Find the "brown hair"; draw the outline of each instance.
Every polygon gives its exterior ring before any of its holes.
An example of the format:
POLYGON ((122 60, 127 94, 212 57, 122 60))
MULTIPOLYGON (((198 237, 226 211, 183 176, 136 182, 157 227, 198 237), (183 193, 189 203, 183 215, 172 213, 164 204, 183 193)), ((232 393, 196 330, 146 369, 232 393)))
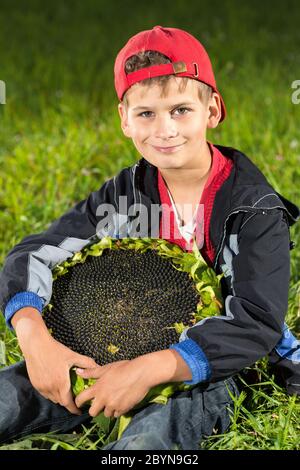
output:
MULTIPOLYGON (((149 50, 147 51, 142 51, 128 58, 125 64, 125 72, 130 73, 149 66, 170 63, 172 62, 168 57, 161 53, 156 51, 149 50)), ((145 79, 138 83, 144 86, 150 86, 154 84, 160 84, 162 92, 161 96, 166 96, 167 87, 170 80, 175 75, 164 75, 145 79)), ((201 102, 207 104, 212 94, 212 88, 204 83, 197 80, 198 90, 198 96, 201 102)), ((189 77, 180 77, 179 92, 183 92, 188 84, 189 77)), ((125 107, 128 107, 128 101, 125 93, 122 101, 125 107)))

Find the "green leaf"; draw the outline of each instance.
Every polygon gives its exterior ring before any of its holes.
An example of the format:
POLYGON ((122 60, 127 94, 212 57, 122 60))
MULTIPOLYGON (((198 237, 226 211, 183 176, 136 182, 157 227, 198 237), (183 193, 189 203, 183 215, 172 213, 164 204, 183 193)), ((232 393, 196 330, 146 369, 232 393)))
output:
POLYGON ((203 273, 201 278, 203 282, 212 285, 210 284, 215 284, 216 280, 216 276, 215 271, 211 268, 207 268, 203 273))
POLYGON ((72 371, 71 376, 71 383, 72 389, 74 396, 77 396, 84 390, 85 386, 85 382, 83 378, 77 375, 75 371, 72 371))
POLYGON ((216 303, 214 302, 212 302, 209 306, 205 306, 201 311, 201 317, 204 318, 208 317, 213 316, 219 313, 219 309, 216 303))
POLYGON ((81 252, 77 252, 73 255, 72 260, 78 262, 76 261, 80 261, 83 257, 83 253, 81 252))
POLYGON ((118 439, 119 424, 120 418, 111 418, 110 420, 109 427, 110 425, 109 431, 107 431, 108 436, 104 439, 103 443, 103 447, 104 446, 118 439))
MULTIPOLYGON (((78 450, 73 446, 65 442, 61 441, 57 441, 52 445, 51 450, 58 450, 56 449, 61 448, 65 450, 78 450)), ((48 440, 51 441, 51 439, 48 440)))
POLYGON ((178 323, 179 322, 175 322, 170 328, 174 328, 177 334, 181 334, 188 326, 186 325, 182 322, 178 323))
POLYGON ((205 286, 207 287, 203 287, 201 290, 201 293, 206 292, 208 292, 210 294, 211 298, 214 298, 215 297, 215 293, 212 287, 210 286, 205 286))
POLYGON ((126 415, 124 415, 119 418, 119 426, 117 438, 119 440, 122 436, 123 433, 127 427, 130 423, 132 419, 132 416, 126 415))
POLYGON ((192 268, 195 264, 195 260, 196 262, 194 255, 190 253, 186 253, 182 258, 181 265, 183 271, 190 272, 192 268))
POLYGON ((211 293, 206 291, 202 292, 202 289, 201 292, 201 299, 204 305, 209 306, 212 301, 211 293))
POLYGON ((168 397, 166 397, 163 395, 158 395, 156 396, 150 400, 149 399, 149 403, 155 403, 159 404, 166 405, 168 401, 168 397))
POLYGON ((193 246, 192 250, 195 256, 200 262, 203 265, 207 265, 207 264, 202 255, 197 245, 195 237, 194 238, 193 242, 193 246))
POLYGON ((85 379, 80 376, 76 374, 76 368, 72 368, 70 371, 70 376, 72 392, 75 397, 79 395, 83 390, 95 383, 95 379, 85 379))
POLYGON ((92 422, 96 424, 97 424, 98 428, 106 434, 108 434, 110 430, 112 421, 114 424, 116 420, 116 418, 110 418, 105 416, 103 411, 93 418, 92 422))
POLYGON ((32 449, 32 446, 33 442, 29 439, 25 439, 25 440, 18 442, 1 446, 1 450, 27 450, 32 449))

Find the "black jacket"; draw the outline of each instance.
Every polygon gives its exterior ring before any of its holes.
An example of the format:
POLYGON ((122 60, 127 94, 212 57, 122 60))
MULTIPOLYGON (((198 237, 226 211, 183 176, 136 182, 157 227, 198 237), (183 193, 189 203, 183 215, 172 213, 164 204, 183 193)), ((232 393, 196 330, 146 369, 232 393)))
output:
MULTIPOLYGON (((299 393, 300 375, 300 344, 285 330, 285 338, 290 335, 292 348, 287 355, 285 342, 285 352, 281 354, 281 344, 285 327, 284 320, 288 305, 288 294, 290 278, 290 250, 292 246, 289 229, 300 217, 300 209, 275 191, 257 167, 241 152, 229 147, 216 146, 226 157, 233 160, 234 166, 230 175, 216 194, 210 222, 210 236, 216 252, 213 267, 218 274, 224 272, 222 286, 225 308, 222 316, 206 318, 184 332, 181 339, 192 339, 202 348, 210 366, 211 374, 210 381, 217 381, 233 375, 268 354, 287 384, 289 391, 299 393)), ((0 276, 0 306, 8 322, 15 311, 26 305, 31 305, 40 309, 50 301, 52 288, 52 270, 55 265, 63 261, 85 246, 101 237, 103 216, 97 212, 98 206, 105 203, 114 208, 119 217, 134 204, 143 204, 150 209, 151 204, 160 204, 157 182, 157 169, 142 158, 135 165, 124 169, 116 176, 104 183, 99 190, 91 193, 87 199, 82 201, 56 221, 44 232, 26 237, 9 252, 0 276), (126 209, 119 207, 119 196, 127 196, 126 209)), ((159 237, 159 223, 154 227, 149 218, 148 236, 159 237)), ((112 223, 109 235, 117 236, 112 223)))

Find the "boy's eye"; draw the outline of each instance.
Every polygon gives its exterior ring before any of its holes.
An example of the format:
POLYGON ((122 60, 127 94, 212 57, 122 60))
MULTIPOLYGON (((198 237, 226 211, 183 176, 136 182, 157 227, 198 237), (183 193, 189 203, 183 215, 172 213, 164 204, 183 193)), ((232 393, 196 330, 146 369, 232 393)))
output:
MULTIPOLYGON (((186 111, 190 111, 190 109, 189 108, 181 107, 182 108, 177 108, 177 111, 181 110, 182 112, 182 110, 186 111)), ((187 114, 185 113, 178 113, 181 114, 187 114)))
MULTIPOLYGON (((150 111, 146 111, 139 114, 139 116, 145 117, 144 115, 151 112, 150 111)), ((147 116, 146 117, 147 117, 147 116)))
MULTIPOLYGON (((181 107, 180 108, 176 108, 173 112, 178 111, 190 111, 190 109, 189 108, 181 107)), ((140 112, 139 116, 146 117, 148 117, 150 112, 151 115, 151 111, 145 111, 141 113, 140 112), (145 114, 149 113, 148 114, 148 115, 145 114)), ((180 115, 186 114, 186 112, 179 112, 179 116, 180 115)))

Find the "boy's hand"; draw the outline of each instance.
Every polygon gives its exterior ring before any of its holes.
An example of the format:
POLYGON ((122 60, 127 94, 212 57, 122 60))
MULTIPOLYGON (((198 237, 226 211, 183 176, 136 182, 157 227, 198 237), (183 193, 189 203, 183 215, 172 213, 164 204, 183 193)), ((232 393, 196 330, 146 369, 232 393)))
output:
POLYGON ((74 352, 51 337, 43 339, 43 342, 39 342, 39 347, 37 350, 37 344, 34 340, 35 348, 28 351, 28 348, 24 354, 28 374, 33 387, 44 397, 67 408, 71 413, 80 415, 81 411, 75 405, 71 389, 70 376, 70 370, 73 366, 86 367, 94 367, 97 365, 93 359, 74 352))
POLYGON ((72 413, 81 414, 79 408, 85 401, 94 400, 90 409, 91 416, 95 416, 103 410, 107 417, 113 416, 117 417, 127 412, 142 400, 151 388, 159 384, 174 381, 191 380, 191 371, 178 352, 173 350, 163 350, 143 355, 132 360, 121 361, 109 364, 102 367, 98 366, 93 359, 74 352, 51 337, 41 316, 37 310, 31 307, 23 307, 12 317, 12 324, 15 329, 26 363, 28 374, 32 385, 46 398, 65 407, 72 413), (84 378, 96 378, 97 382, 77 396, 75 405, 71 390, 70 369, 74 366, 86 369, 82 372, 76 371, 84 378))
POLYGON ((15 329, 21 349, 25 358, 28 375, 33 387, 44 397, 67 408, 72 413, 80 415, 81 411, 75 405, 71 390, 70 375, 70 368, 74 366, 85 367, 94 367, 97 365, 93 359, 76 353, 71 350, 57 341, 50 335, 40 314, 35 308, 29 307, 24 307, 15 314, 12 319, 12 324, 15 329))
POLYGON ((124 360, 86 370, 77 369, 77 374, 84 378, 92 378, 97 379, 95 383, 87 389, 80 393, 75 400, 76 405, 79 407, 87 401, 92 400, 92 404, 89 410, 89 414, 94 417, 104 410, 105 417, 118 417, 129 411, 145 397, 152 386, 147 368, 147 361, 142 356, 133 360, 124 360))

